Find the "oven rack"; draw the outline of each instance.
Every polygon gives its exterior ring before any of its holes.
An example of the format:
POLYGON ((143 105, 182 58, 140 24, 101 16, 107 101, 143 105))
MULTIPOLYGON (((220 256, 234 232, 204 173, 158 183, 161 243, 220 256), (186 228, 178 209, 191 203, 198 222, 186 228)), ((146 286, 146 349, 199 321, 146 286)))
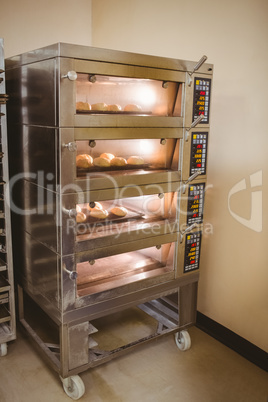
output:
POLYGON ((14 292, 13 269, 11 234, 11 230, 9 193, 7 184, 9 175, 8 174, 7 130, 6 119, 6 103, 8 100, 8 95, 5 94, 5 75, 4 52, 3 38, 0 38, 0 135, 1 151, 0 155, 1 161, 0 168, 1 184, 1 200, 0 223, 1 227, 0 242, 0 250, 1 254, 0 263, 0 345, 0 356, 5 356, 7 353, 7 342, 16 339, 15 311, 14 292))

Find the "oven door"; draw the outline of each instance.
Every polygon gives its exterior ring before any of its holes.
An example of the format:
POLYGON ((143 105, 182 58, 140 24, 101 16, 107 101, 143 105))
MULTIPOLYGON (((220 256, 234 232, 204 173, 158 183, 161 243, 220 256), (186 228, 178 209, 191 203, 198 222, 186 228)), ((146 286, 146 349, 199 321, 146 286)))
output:
POLYGON ((182 127, 183 121, 183 96, 186 73, 177 71, 131 65, 131 58, 129 64, 122 64, 88 61, 84 60, 59 58, 60 80, 60 126, 91 127, 182 127))
POLYGON ((69 295, 68 299, 62 301, 65 303, 64 310, 68 310, 74 308, 86 307, 96 303, 101 302, 130 294, 162 284, 172 281, 175 277, 177 262, 178 233, 151 238, 146 241, 141 240, 96 249, 63 258, 64 273, 63 278, 64 293, 69 295), (76 273, 73 278, 69 276, 71 272, 76 273))
POLYGON ((179 181, 181 176, 180 168, 182 129, 135 129, 131 128, 121 129, 117 128, 93 129, 88 128, 80 129, 67 129, 60 129, 61 145, 59 151, 61 181, 62 185, 61 191, 65 193, 75 191, 99 190, 107 188, 114 188, 126 186, 130 183, 134 185, 143 185, 147 184, 179 181))
POLYGON ((61 249, 63 255, 84 252, 102 247, 109 247, 114 244, 119 244, 144 239, 146 242, 148 238, 160 236, 178 231, 178 183, 162 183, 161 185, 153 184, 146 186, 130 186, 123 188, 95 191, 73 194, 66 194, 62 195, 62 225, 60 229, 62 232, 62 240, 61 249))

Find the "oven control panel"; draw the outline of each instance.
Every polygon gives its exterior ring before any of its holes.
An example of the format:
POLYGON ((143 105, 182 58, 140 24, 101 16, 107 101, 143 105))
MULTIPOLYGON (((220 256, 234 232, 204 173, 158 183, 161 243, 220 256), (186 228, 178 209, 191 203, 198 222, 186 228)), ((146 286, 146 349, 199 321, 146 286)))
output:
POLYGON ((201 223, 203 220, 204 195, 205 191, 205 183, 200 183, 198 184, 192 184, 189 186, 188 195, 187 217, 187 224, 190 225, 194 223, 201 223))
POLYGON ((205 116, 204 117, 200 124, 209 124, 209 117, 210 101, 211 83, 211 79, 205 78, 195 78, 194 81, 194 91, 193 114, 193 121, 198 117, 203 114, 205 116))
POLYGON ((201 171, 201 175, 205 175, 206 173, 207 152, 208 136, 208 132, 193 132, 192 134, 191 143, 190 166, 190 176, 199 170, 201 171))
POLYGON ((201 231, 192 233, 186 235, 185 244, 185 252, 184 269, 184 273, 191 272, 189 271, 197 270, 199 267, 200 252, 201 242, 201 231))

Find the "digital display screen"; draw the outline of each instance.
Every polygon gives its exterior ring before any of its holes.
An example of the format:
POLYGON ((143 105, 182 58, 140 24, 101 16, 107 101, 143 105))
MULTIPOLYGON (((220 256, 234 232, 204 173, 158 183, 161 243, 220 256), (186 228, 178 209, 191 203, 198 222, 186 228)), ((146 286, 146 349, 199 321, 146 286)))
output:
POLYGON ((203 221, 203 215, 204 199, 205 187, 205 183, 202 183, 198 184, 193 184, 189 186, 188 195, 187 217, 187 224, 200 223, 203 221))
POLYGON ((200 232, 196 232, 192 233, 186 235, 185 248, 184 273, 199 269, 200 250, 201 244, 201 230, 200 232))
POLYGON ((190 176, 199 170, 201 171, 201 175, 205 175, 206 173, 207 150, 208 138, 208 133, 206 132, 192 132, 191 145, 190 168, 190 176))
POLYGON ((195 78, 194 83, 194 91, 193 114, 193 121, 198 117, 203 114, 204 116, 203 120, 199 123, 202 124, 208 124, 209 122, 209 117, 210 99, 211 79, 199 78, 195 78))

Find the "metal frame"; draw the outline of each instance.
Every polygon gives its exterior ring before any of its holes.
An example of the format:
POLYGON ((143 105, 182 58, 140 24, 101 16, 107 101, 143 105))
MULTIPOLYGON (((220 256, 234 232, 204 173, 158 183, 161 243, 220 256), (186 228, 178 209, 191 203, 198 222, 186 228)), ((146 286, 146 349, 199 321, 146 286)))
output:
POLYGON ((15 298, 14 293, 13 264, 12 252, 11 231, 10 208, 9 188, 8 184, 9 179, 8 162, 7 128, 6 115, 6 101, 5 74, 4 51, 4 44, 3 39, 0 39, 0 120, 0 132, 1 136, 0 140, 1 146, 1 157, 2 179, 4 184, 1 185, 3 194, 0 195, 3 197, 3 210, 1 211, 0 218, 2 230, 0 235, 5 242, 1 242, 0 257, 0 294, 6 297, 0 299, 0 347, 1 345, 0 356, 5 355, 7 351, 6 343, 16 338, 15 298))

